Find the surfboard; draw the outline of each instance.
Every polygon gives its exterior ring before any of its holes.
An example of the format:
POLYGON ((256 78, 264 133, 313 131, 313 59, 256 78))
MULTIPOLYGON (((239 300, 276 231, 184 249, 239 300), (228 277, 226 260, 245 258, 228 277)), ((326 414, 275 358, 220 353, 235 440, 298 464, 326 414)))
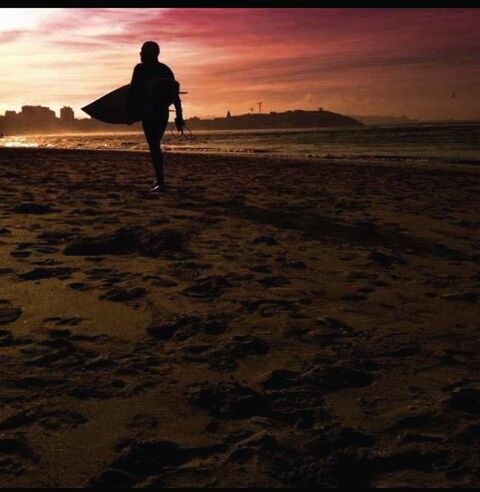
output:
MULTIPOLYGON (((89 104, 81 108, 84 112, 93 118, 106 123, 117 124, 126 124, 130 122, 126 112, 127 101, 130 85, 127 84, 110 92, 89 104)), ((139 111, 139 113, 135 119, 135 121, 140 121, 145 111, 139 111)), ((186 92, 178 92, 181 94, 186 94, 186 92)))
POLYGON ((126 110, 127 99, 130 85, 128 84, 108 93, 84 107, 81 108, 84 112, 93 118, 103 122, 115 124, 125 124, 128 122, 126 110))

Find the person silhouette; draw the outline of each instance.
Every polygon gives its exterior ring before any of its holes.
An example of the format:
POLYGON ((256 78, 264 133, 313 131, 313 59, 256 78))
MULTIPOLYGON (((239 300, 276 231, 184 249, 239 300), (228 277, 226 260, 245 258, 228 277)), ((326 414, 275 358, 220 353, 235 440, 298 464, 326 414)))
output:
POLYGON ((140 53, 141 63, 137 64, 133 71, 127 102, 127 113, 130 125, 137 120, 140 114, 144 134, 149 148, 156 177, 151 191, 161 191, 166 190, 164 172, 164 161, 161 146, 161 141, 168 124, 169 114, 169 106, 173 102, 176 112, 175 124, 178 131, 183 131, 185 125, 180 97, 177 84, 172 70, 166 65, 158 61, 160 50, 158 43, 151 41, 147 41, 142 46, 140 53), (172 100, 152 97, 152 88, 155 81, 170 79, 176 88, 173 93, 172 100))

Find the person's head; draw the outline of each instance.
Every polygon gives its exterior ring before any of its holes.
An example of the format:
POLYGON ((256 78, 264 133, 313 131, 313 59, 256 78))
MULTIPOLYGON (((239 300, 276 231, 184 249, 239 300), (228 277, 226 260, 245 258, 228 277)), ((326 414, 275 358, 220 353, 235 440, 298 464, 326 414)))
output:
POLYGON ((158 43, 151 41, 146 41, 142 46, 140 54, 141 60, 143 62, 152 62, 157 61, 160 51, 158 43))

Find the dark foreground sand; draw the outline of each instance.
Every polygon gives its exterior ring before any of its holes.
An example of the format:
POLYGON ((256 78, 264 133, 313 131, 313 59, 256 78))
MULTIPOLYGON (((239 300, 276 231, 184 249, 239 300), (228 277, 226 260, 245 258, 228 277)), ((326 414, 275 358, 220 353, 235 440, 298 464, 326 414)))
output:
POLYGON ((465 167, 428 169, 413 166, 307 163, 207 156, 168 156, 168 178, 173 187, 163 196, 146 192, 153 178, 147 155, 130 153, 1 149, 0 154, 0 245, 0 486, 100 486, 104 485, 167 486, 308 486, 451 486, 480 485, 479 288, 480 284, 479 169, 465 167))

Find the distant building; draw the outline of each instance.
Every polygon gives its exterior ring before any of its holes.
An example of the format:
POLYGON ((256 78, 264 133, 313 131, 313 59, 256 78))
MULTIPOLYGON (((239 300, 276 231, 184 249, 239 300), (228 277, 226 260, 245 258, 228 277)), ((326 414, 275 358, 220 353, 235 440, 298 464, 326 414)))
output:
MULTIPOLYGON (((229 130, 289 128, 310 128, 344 126, 362 126, 361 122, 351 117, 323 110, 314 111, 296 110, 289 110, 285 112, 255 113, 252 106, 249 113, 241 115, 232 115, 229 109, 225 118, 217 117, 203 120, 197 117, 190 118, 187 122, 190 129, 213 130, 229 130)), ((111 131, 112 126, 93 119, 76 119, 72 108, 65 106, 60 110, 60 118, 48 107, 38 106, 23 106, 20 113, 13 111, 6 111, 4 116, 0 116, 0 131, 10 135, 18 135, 32 133, 52 133, 68 131, 75 132, 111 131)), ((132 127, 126 125, 115 128, 119 131, 131 131, 132 127)), ((169 123, 169 128, 173 128, 173 123, 169 123)), ((136 127, 140 129, 139 123, 135 123, 136 127)))
POLYGON ((75 118, 74 117, 74 112, 72 108, 66 106, 61 108, 60 113, 60 119, 64 122, 73 122, 75 118))
MULTIPOLYGON (((93 119, 85 119, 77 120, 71 107, 64 106, 60 111, 60 117, 57 117, 54 111, 47 107, 39 106, 25 105, 20 112, 9 110, 5 111, 5 116, 0 116, 0 133, 12 135, 19 135, 31 133, 42 133, 46 134, 67 131, 71 132, 105 131, 111 130, 112 126, 93 119)), ((131 131, 133 127, 125 125, 119 128, 120 131, 124 130, 131 131)), ((140 128, 139 124, 135 122, 136 128, 140 128)))
POLYGON ((56 121, 56 117, 55 112, 51 110, 47 107, 39 106, 22 106, 21 117, 29 121, 29 123, 34 124, 46 123, 56 121))

